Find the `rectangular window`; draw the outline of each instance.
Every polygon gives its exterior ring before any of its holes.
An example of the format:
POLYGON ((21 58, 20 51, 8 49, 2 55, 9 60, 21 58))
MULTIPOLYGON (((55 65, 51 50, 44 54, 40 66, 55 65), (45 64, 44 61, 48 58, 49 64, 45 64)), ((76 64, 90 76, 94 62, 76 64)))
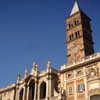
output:
POLYGON ((69 95, 72 95, 73 93, 73 88, 71 87, 69 87, 69 95))
POLYGON ((85 87, 84 84, 79 84, 77 87, 77 92, 81 92, 85 91, 85 87))

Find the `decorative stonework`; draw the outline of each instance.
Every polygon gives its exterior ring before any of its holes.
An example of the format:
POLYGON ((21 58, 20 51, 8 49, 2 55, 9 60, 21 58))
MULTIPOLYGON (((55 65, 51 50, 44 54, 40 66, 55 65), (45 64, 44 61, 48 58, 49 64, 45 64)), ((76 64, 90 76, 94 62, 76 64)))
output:
POLYGON ((0 100, 91 100, 90 97, 90 96, 95 95, 99 95, 100 97, 100 53, 94 53, 93 45, 92 34, 90 23, 91 20, 90 19, 79 7, 77 0, 75 0, 74 6, 72 10, 71 14, 66 20, 67 28, 66 26, 66 30, 67 42, 66 40, 67 46, 67 59, 68 63, 61 66, 59 67, 62 67, 58 70, 54 69, 50 61, 48 61, 45 67, 47 68, 43 71, 39 71, 38 66, 36 63, 33 63, 31 72, 30 72, 26 69, 25 68, 24 77, 23 77, 18 73, 17 77, 17 81, 13 84, 1 89, 0 87, 0 100))
POLYGON ((87 72, 87 77, 89 80, 94 78, 97 77, 98 73, 98 69, 95 65, 95 67, 93 66, 88 68, 86 74, 87 72))

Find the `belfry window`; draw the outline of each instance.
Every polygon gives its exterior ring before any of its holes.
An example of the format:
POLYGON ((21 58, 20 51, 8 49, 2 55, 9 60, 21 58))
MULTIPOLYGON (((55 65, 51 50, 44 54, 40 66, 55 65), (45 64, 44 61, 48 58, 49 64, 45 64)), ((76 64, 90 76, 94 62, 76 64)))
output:
POLYGON ((69 40, 71 40, 71 34, 69 37, 69 40))
MULTIPOLYGON (((19 100, 23 100, 23 89, 21 89, 19 96, 19 100)), ((8 100, 9 100, 9 99, 8 98, 8 100)))
POLYGON ((44 99, 46 96, 46 83, 44 81, 40 86, 40 99, 44 99))
POLYGON ((68 30, 71 26, 69 23, 67 26, 68 30))
POLYGON ((79 25, 79 20, 75 20, 74 22, 75 26, 78 25, 79 25))
POLYGON ((79 31, 75 32, 76 39, 77 38, 81 37, 80 36, 80 32, 79 31))
POLYGON ((72 33, 69 37, 69 39, 70 41, 74 39, 74 34, 72 33))

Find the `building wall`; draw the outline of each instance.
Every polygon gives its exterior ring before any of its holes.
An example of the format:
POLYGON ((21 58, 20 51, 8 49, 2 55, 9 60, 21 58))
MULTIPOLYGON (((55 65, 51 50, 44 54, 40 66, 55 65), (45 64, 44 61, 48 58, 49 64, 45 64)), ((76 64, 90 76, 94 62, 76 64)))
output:
MULTIPOLYGON (((66 86, 64 87, 66 90, 66 92, 67 100, 89 100, 91 96, 99 94, 97 95, 100 95, 100 78, 99 80, 100 76, 100 61, 95 61, 92 63, 93 62, 89 63, 89 61, 86 65, 86 62, 78 67, 75 67, 74 65, 74 68, 69 70, 69 69, 67 68, 69 66, 66 66, 66 68, 65 67, 64 65, 64 67, 65 69, 68 69, 68 70, 62 71, 61 74, 61 84, 65 84, 62 86, 66 86), (78 85, 81 90, 79 92, 78 85), (82 86, 79 86, 80 85, 82 86)), ((75 65, 77 66, 77 64, 75 65)))
POLYGON ((14 89, 10 89, 10 90, 5 91, 1 93, 0 94, 0 100, 14 100, 15 96, 15 90, 14 89))

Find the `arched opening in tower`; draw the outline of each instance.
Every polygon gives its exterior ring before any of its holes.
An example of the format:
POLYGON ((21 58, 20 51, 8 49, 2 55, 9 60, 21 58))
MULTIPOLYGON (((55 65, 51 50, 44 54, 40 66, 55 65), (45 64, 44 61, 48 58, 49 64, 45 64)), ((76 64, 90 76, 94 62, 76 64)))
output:
POLYGON ((32 80, 29 85, 29 100, 34 100, 35 87, 35 82, 36 81, 32 80))
POLYGON ((40 99, 44 99, 46 96, 46 83, 44 82, 42 82, 40 86, 40 99))

